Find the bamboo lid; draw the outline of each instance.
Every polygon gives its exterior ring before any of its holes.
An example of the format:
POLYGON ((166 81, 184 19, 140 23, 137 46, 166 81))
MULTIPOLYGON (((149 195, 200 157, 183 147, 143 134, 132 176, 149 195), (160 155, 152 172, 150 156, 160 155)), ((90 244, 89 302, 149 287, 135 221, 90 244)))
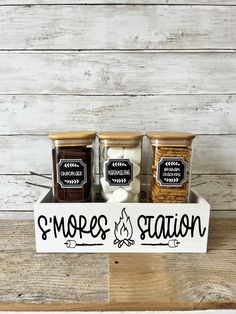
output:
POLYGON ((141 132, 99 132, 98 135, 99 139, 104 140, 111 140, 115 141, 126 140, 138 140, 142 139, 143 135, 141 132))
POLYGON ((149 132, 147 133, 147 137, 150 139, 170 140, 190 140, 194 139, 196 135, 191 133, 185 132, 158 132, 152 131, 154 132, 149 132))
POLYGON ((70 131, 68 132, 64 132, 52 133, 47 136, 52 140, 68 140, 85 139, 94 139, 96 136, 96 132, 94 131, 70 131))

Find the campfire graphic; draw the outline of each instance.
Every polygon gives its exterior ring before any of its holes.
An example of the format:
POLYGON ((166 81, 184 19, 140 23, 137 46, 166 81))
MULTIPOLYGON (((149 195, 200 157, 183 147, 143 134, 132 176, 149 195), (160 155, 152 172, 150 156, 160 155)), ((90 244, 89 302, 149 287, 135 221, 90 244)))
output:
POLYGON ((114 244, 118 244, 118 248, 121 248, 123 245, 124 244, 129 247, 130 246, 135 244, 135 241, 131 239, 133 234, 133 228, 131 223, 130 218, 127 214, 124 207, 121 213, 121 216, 119 222, 115 222, 115 226, 114 233, 116 239, 114 240, 114 244))

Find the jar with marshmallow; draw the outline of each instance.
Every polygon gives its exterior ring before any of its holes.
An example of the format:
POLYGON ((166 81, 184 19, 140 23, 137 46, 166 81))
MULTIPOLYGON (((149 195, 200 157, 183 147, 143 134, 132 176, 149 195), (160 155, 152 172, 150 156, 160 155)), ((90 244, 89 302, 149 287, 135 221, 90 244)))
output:
POLYGON ((100 149, 100 189, 102 200, 108 203, 135 203, 140 201, 141 183, 141 168, 142 146, 142 142, 143 134, 139 132, 100 132, 98 135, 99 139, 100 149))

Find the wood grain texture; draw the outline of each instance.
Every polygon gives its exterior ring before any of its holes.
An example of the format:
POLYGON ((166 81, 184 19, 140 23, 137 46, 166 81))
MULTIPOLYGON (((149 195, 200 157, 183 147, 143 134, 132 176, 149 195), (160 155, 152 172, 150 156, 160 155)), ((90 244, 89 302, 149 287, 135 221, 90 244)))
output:
POLYGON ((236 32, 231 30, 236 29, 236 7, 226 6, 130 6, 115 6, 108 5, 96 6, 34 6, 30 8, 26 6, 16 6, 0 7, 0 15, 4 18, 0 19, 0 28, 5 30, 0 37, 0 49, 93 49, 232 49, 236 48, 236 32))
MULTIPOLYGON (((0 174, 26 174, 30 171, 33 171, 37 173, 51 173, 51 146, 50 142, 46 136, 0 136, 0 151, 1 149, 0 162, 1 166, 0 170, 0 174)), ((236 135, 199 135, 194 141, 193 165, 192 169, 194 173, 236 173, 236 156, 234 148, 236 139, 236 135)), ((144 151, 143 157, 144 161, 143 170, 143 174, 147 173, 147 151, 144 151)))
MULTIPOLYGON (((235 248, 236 228, 235 220, 212 220, 209 235, 209 250, 207 254, 110 254, 109 262, 110 276, 110 296, 109 303, 83 305, 79 300, 73 304, 67 304, 69 296, 58 289, 65 284, 61 279, 65 276, 68 288, 68 281, 72 281, 72 286, 77 281, 75 288, 79 289, 78 282, 84 281, 83 276, 77 276, 95 263, 99 257, 104 264, 100 264, 102 268, 109 255, 92 255, 52 254, 34 254, 33 222, 11 221, 4 220, 0 221, 0 230, 4 248, 0 253, 0 265, 5 271, 0 273, 2 284, 0 288, 1 294, 0 310, 27 310, 31 309, 52 310, 131 310, 195 309, 218 308, 236 308, 236 271, 235 266, 236 252, 235 248), (42 289, 56 289, 56 294, 63 293, 60 300, 61 304, 45 304, 51 295, 58 301, 53 293, 43 294, 42 289), (33 307, 25 303, 36 303, 33 307), (21 281, 17 280, 21 274, 21 281), (32 288, 25 290, 25 286, 32 288), (50 276, 47 281, 46 276, 50 276), (31 276, 27 276, 30 272, 31 276)), ((92 271, 87 278, 91 284, 90 289, 98 286, 92 271)), ((100 287, 106 290, 106 283, 101 282, 100 287)), ((82 292, 88 286, 81 285, 79 291, 82 292)), ((70 289, 70 298, 73 298, 73 289, 70 289)))
POLYGON ((96 254, 91 259, 91 254, 35 254, 35 249, 34 230, 32 221, 12 221, 0 220, 1 245, 0 258, 0 267, 1 271, 0 280, 1 284, 0 289, 0 302, 33 303, 62 303, 80 303, 104 303, 108 301, 108 255, 96 254))
POLYGON ((225 210, 223 211, 232 210, 236 210, 236 188, 235 190, 236 182, 236 175, 192 175, 192 187, 195 189, 210 203, 213 210, 225 210))
MULTIPOLYGON (((229 310, 225 309, 227 310, 216 310, 215 309, 214 314, 235 314, 235 311, 233 310, 229 310)), ((204 310, 196 310, 196 311, 188 313, 186 314, 207 314, 209 313, 204 310)), ((6 314, 17 314, 17 312, 15 311, 10 311, 6 314)), ((169 311, 162 311, 161 314, 170 314, 169 311)), ((175 313, 173 314, 183 314, 183 312, 181 311, 175 311, 175 313)), ((67 311, 68 314, 74 314, 73 311, 67 311)), ((47 314, 54 314, 54 312, 48 312, 47 310, 47 314)), ((127 311, 123 311, 124 314, 128 314, 128 312, 127 311)), ((35 312, 31 312, 32 314, 36 314, 37 312, 33 311, 35 312)), ((106 310, 104 313, 105 314, 109 314, 106 310)), ((122 314, 119 312, 115 313, 118 314, 122 314)), ((57 313, 59 314, 61 312, 57 313)), ((160 314, 158 313, 157 313, 155 314, 160 314)), ((97 314, 96 312, 95 314, 97 314)))
POLYGON ((137 302, 137 308, 139 303, 172 303, 192 302, 196 304, 212 302, 218 302, 222 304, 222 309, 229 302, 236 302, 235 269, 235 262, 236 254, 235 250, 229 251, 210 251, 205 255, 189 254, 171 254, 163 256, 159 254, 141 255, 112 255, 110 262, 112 266, 110 283, 111 291, 110 299, 115 303, 137 302), (132 266, 135 259, 135 267, 132 266))
POLYGON ((18 210, 20 211, 13 210, 15 211, 10 210, 8 211, 2 210, 4 211, 0 211, 0 221, 1 219, 4 220, 33 220, 33 211, 24 211, 18 210))
MULTIPOLYGON (((208 242, 208 252, 211 252, 211 250, 219 249, 220 250, 236 250, 236 220, 222 219, 216 220, 218 219, 211 219, 210 221, 210 225, 209 234, 210 234, 208 242)), ((227 268, 226 264, 224 268, 227 268)), ((232 290, 235 292, 236 294, 236 290, 232 290)))
POLYGON ((209 302, 199 303, 187 302, 185 303, 181 302, 177 303, 169 302, 154 303, 136 302, 129 302, 127 303, 123 302, 121 303, 92 304, 77 304, 31 304, 9 303, 0 303, 0 311, 12 311, 13 308, 15 312, 16 311, 54 311, 94 311, 92 312, 103 311, 101 312, 113 311, 125 313, 128 311, 140 312, 141 311, 162 311, 161 313, 165 313, 164 311, 179 311, 182 313, 184 311, 192 311, 196 314, 200 313, 196 311, 202 310, 206 314, 206 310, 219 310, 221 314, 236 314, 228 311, 236 308, 235 302, 209 302))
POLYGON ((25 176, 15 175, 10 175, 4 176, 0 176, 0 191, 1 189, 0 198, 0 210, 10 210, 8 209, 24 211, 29 210, 33 210, 33 205, 37 200, 41 194, 41 193, 45 192, 45 188, 37 186, 30 185, 26 183, 28 181, 34 184, 39 184, 47 186, 51 186, 51 180, 41 178, 37 176, 29 175, 25 176))
POLYGON ((236 66, 235 53, 216 53, 178 52, 174 53, 166 52, 131 52, 121 53, 117 52, 85 53, 2 53, 0 55, 0 69, 2 74, 0 78, 0 94, 88 94, 110 95, 135 94, 235 94, 236 66))
POLYGON ((129 5, 137 4, 141 5, 146 4, 155 4, 160 5, 158 4, 173 5, 181 4, 190 5, 208 5, 206 6, 215 5, 225 6, 232 5, 236 5, 236 0, 111 0, 68 0, 13 0, 1 0, 0 6, 11 5, 21 6, 22 5, 36 5, 41 4, 45 5, 49 4, 69 4, 73 5, 90 4, 88 5, 95 4, 106 4, 110 5, 117 4, 131 4, 129 5))
POLYGON ((219 302, 226 303, 233 300, 236 301, 236 270, 234 266, 236 258, 236 227, 235 220, 211 220, 210 226, 208 252, 207 254, 170 254, 166 255, 156 254, 148 254, 144 255, 140 254, 133 255, 125 254, 116 254, 112 255, 110 260, 111 270, 111 277, 110 281, 111 291, 110 297, 113 302, 129 302, 129 300, 150 303, 158 301, 169 302, 186 302, 193 301, 197 303, 214 302, 219 302), (135 260, 135 267, 133 267, 133 260, 135 260))
MULTIPOLYGON (((222 210, 224 211, 218 210, 213 210, 211 213, 211 218, 216 219, 220 219, 218 220, 225 219, 235 219, 236 217, 236 211, 234 210, 222 210)), ((13 213, 12 211, 11 213, 13 213)))
POLYGON ((173 95, 139 96, 134 97, 126 96, 91 96, 55 95, 0 95, 0 113, 1 117, 0 130, 0 134, 47 134, 52 131, 60 131, 64 129, 76 130, 81 126, 85 127, 85 120, 87 129, 108 130, 112 127, 117 130, 123 130, 125 125, 130 129, 136 130, 138 125, 140 130, 144 132, 157 129, 162 130, 188 131, 202 134, 206 134, 206 124, 208 134, 236 134, 236 95, 173 95))
POLYGON ((16 174, 29 173, 29 171, 33 171, 39 173, 51 173, 51 145, 49 139, 46 137, 38 136, 17 136, 12 137, 12 136, 7 137, 3 136, 5 137, 0 137, 0 148, 1 152, 0 159, 1 166, 0 170, 8 174, 14 173, 16 174))

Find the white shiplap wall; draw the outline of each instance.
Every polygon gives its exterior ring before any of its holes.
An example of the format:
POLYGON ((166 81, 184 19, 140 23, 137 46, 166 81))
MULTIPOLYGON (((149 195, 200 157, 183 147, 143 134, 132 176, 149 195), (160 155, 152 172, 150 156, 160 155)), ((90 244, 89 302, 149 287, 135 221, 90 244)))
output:
POLYGON ((214 217, 236 217, 236 18, 236 0, 50 0, 1 0, 0 7, 0 197, 0 217, 11 217, 12 210, 19 212, 18 217, 28 217, 23 211, 32 211, 32 205, 43 188, 26 185, 26 181, 46 185, 50 184, 49 180, 29 175, 29 170, 41 173, 51 173, 50 147, 46 134, 51 131, 85 129, 108 130, 163 130, 190 131, 198 134, 195 144, 193 167, 193 184, 211 203, 214 217))

